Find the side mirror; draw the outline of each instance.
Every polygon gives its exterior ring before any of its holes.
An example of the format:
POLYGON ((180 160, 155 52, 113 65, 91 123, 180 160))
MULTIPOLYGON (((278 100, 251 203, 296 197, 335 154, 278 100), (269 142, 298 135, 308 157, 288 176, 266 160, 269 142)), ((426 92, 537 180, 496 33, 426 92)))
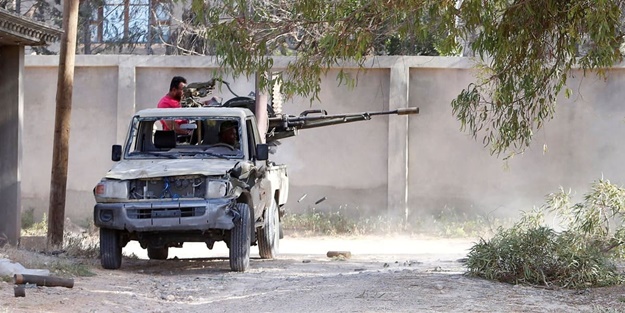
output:
POLYGON ((111 159, 116 162, 121 160, 122 152, 122 146, 120 145, 113 145, 112 148, 112 152, 111 159))
POLYGON ((269 156, 269 145, 265 144, 258 144, 256 147, 256 159, 261 161, 268 160, 269 156))

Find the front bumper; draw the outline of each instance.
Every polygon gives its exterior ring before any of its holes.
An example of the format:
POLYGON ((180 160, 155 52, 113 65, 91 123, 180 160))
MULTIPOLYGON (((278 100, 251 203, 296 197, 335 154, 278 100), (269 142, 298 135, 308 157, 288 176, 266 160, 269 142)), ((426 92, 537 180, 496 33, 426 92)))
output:
POLYGON ((234 227, 234 219, 239 216, 235 209, 235 198, 220 198, 205 200, 170 200, 126 202, 116 203, 97 203, 94 208, 94 222, 96 226, 111 229, 126 230, 130 232, 157 231, 180 231, 218 229, 228 230, 234 227))

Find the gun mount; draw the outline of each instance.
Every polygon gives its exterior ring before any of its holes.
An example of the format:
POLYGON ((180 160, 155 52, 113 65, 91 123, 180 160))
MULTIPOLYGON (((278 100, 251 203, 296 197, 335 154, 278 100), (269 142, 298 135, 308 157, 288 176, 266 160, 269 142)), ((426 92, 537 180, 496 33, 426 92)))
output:
POLYGON ((214 78, 206 82, 194 82, 189 84, 183 88, 183 96, 181 102, 181 107, 202 107, 211 106, 234 107, 241 107, 250 108, 252 111, 255 106, 255 100, 253 92, 248 96, 240 96, 232 90, 229 83, 218 78, 214 78), (235 97, 222 104, 220 98, 213 97, 213 99, 206 101, 201 101, 201 98, 205 98, 211 94, 215 88, 216 82, 220 82, 227 87, 227 88, 235 97))
POLYGON ((212 79, 207 82, 197 82, 191 83, 184 87, 183 92, 183 98, 181 101, 181 107, 200 107, 204 105, 198 100, 207 96, 212 93, 213 88, 214 90, 216 79, 212 79))
MULTIPOLYGON (((419 108, 415 107, 404 108, 388 111, 365 112, 345 114, 330 115, 324 110, 309 110, 302 112, 299 116, 280 114, 276 114, 273 109, 272 103, 267 103, 268 118, 268 132, 266 135, 266 142, 270 142, 297 135, 298 130, 361 121, 370 120, 372 116, 381 115, 406 115, 419 113, 419 108)), ((188 84, 183 91, 183 98, 180 104, 184 107, 200 107, 204 106, 235 107, 246 108, 255 113, 255 96, 253 93, 246 97, 237 95, 230 87, 229 83, 220 79, 214 78, 207 82, 196 82, 188 84), (200 99, 206 97, 211 94, 215 87, 216 81, 222 82, 235 97, 223 103, 216 101, 201 102, 200 99)))

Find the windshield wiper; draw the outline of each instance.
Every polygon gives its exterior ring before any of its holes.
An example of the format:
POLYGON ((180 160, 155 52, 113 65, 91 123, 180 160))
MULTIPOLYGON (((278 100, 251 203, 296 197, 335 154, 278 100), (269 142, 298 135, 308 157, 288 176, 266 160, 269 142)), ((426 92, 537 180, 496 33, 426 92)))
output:
POLYGON ((199 152, 194 154, 193 156, 197 158, 198 157, 206 156, 210 156, 219 158, 224 159, 229 159, 229 158, 221 154, 210 152, 205 151, 203 152, 199 152))
POLYGON ((242 154, 240 153, 237 153, 233 154, 221 154, 226 157, 233 158, 242 157, 242 154))
POLYGON ((178 153, 172 154, 173 153, 168 153, 154 152, 146 151, 144 152, 133 152, 129 154, 130 156, 143 155, 147 155, 161 157, 165 157, 169 158, 174 159, 178 158, 179 154, 178 153))

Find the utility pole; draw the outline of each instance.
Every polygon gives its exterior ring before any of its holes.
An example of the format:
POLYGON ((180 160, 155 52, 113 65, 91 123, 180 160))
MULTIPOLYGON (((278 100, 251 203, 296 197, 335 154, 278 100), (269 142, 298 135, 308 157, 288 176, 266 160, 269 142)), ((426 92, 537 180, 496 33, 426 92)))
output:
MULTIPOLYGON (((261 73, 256 71, 255 78, 255 115, 259 132, 261 135, 261 142, 266 144, 266 135, 268 128, 268 118, 267 105, 269 98, 268 93, 260 88, 261 73)), ((249 1, 247 10, 249 15, 249 19, 252 19, 254 15, 254 11, 253 2, 249 1)))
POLYGON ((63 11, 63 31, 60 49, 57 86, 55 124, 51 178, 48 220, 47 249, 59 248, 63 243, 63 238, 65 211, 69 142, 71 109, 74 75, 74 67, 77 33, 79 0, 64 0, 63 11))
POLYGON ((266 134, 268 130, 268 116, 267 107, 269 100, 269 95, 266 89, 261 89, 259 84, 261 74, 256 72, 255 79, 255 114, 257 122, 257 126, 260 134, 261 134, 261 142, 264 143, 266 142, 266 134))

